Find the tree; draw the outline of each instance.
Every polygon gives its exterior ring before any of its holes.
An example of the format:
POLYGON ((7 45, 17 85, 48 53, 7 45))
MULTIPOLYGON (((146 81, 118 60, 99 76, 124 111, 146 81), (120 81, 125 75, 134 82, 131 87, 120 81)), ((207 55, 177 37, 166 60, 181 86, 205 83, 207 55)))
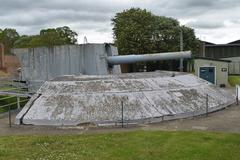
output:
POLYGON ((26 48, 31 47, 30 44, 31 40, 35 38, 37 36, 33 36, 23 35, 19 37, 14 43, 14 48, 26 48))
POLYGON ((163 52, 180 51, 180 33, 183 33, 184 46, 184 50, 190 50, 194 53, 196 52, 198 45, 198 41, 195 35, 194 30, 185 26, 180 26, 179 22, 175 19, 162 16, 158 16, 154 15, 150 12, 149 12, 144 9, 136 8, 132 8, 117 14, 112 20, 114 39, 115 44, 118 48, 120 54, 141 54, 157 52, 163 52))
POLYGON ((115 17, 112 20, 114 36, 114 41, 118 48, 120 54, 142 54, 150 52, 152 49, 153 44, 152 41, 152 35, 154 28, 153 21, 154 23, 154 16, 149 12, 144 9, 144 10, 137 8, 132 8, 119 13, 117 13, 115 17))
POLYGON ((44 29, 40 31, 40 35, 41 36, 37 37, 31 41, 33 47, 38 46, 36 45, 50 46, 57 45, 72 44, 76 44, 77 40, 76 38, 77 34, 76 32, 72 31, 69 27, 65 26, 63 27, 59 27, 55 29, 55 28, 44 29))
POLYGON ((179 47, 180 37, 180 28, 181 28, 178 21, 176 19, 164 17, 162 16, 155 16, 154 24, 153 37, 153 41, 154 45, 153 52, 166 52, 179 51, 180 45, 179 47))
POLYGON ((33 47, 50 46, 59 45, 72 44, 76 44, 77 42, 77 38, 76 40, 77 34, 77 33, 71 30, 69 27, 65 26, 63 27, 54 28, 42 29, 39 34, 39 35, 26 36, 26 35, 19 37, 19 38, 16 42, 15 40, 14 47, 17 48, 26 48, 33 47))
POLYGON ((11 48, 13 48, 14 44, 15 41, 19 38, 19 34, 18 33, 15 29, 7 28, 3 30, 0 30, 0 43, 3 43, 4 45, 5 54, 11 54, 11 48))
MULTIPOLYGON (((193 54, 197 53, 199 45, 199 41, 195 36, 194 30, 185 26, 181 26, 178 20, 172 18, 161 16, 157 16, 149 12, 144 9, 136 8, 132 8, 116 14, 116 16, 112 19, 114 40, 115 45, 117 46, 120 54, 143 54, 161 52, 169 52, 180 51, 180 36, 182 32, 183 38, 183 50, 191 50, 193 54)), ((139 63, 130 65, 130 71, 137 71, 144 66, 147 66, 147 71, 152 71, 156 69, 163 69, 170 68, 174 70, 173 68, 177 68, 178 65, 176 61, 169 62, 157 62, 139 63)))
POLYGON ((195 55, 199 54, 200 44, 201 44, 199 39, 196 38, 195 33, 193 29, 185 26, 181 26, 181 29, 183 33, 183 38, 184 42, 183 43, 184 47, 183 45, 184 50, 191 50, 193 54, 194 55, 195 55))
POLYGON ((60 27, 56 28, 56 30, 57 32, 66 44, 75 44, 77 43, 77 39, 76 38, 78 35, 76 32, 72 31, 69 27, 65 26, 64 27, 60 27))

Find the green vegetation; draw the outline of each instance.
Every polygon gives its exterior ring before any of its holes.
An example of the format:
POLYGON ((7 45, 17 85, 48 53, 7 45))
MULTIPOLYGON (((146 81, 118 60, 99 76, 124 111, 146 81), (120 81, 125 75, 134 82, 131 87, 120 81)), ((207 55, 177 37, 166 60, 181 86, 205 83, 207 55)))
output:
POLYGON ((240 85, 240 76, 229 76, 229 79, 228 79, 231 86, 233 86, 240 85))
POLYGON ((116 14, 116 16, 112 19, 114 38, 115 43, 118 48, 120 54, 143 54, 159 52, 171 52, 180 50, 180 36, 182 32, 184 42, 183 47, 184 50, 190 50, 194 53, 198 52, 199 42, 195 35, 194 30, 190 28, 185 26, 181 26, 178 20, 169 17, 159 16, 155 15, 148 11, 144 9, 136 8, 132 8, 116 14))
MULTIPOLYGON (((17 98, 16 96, 12 96, 0 95, 0 109, 0 114, 8 111, 9 107, 10 106, 2 107, 1 106, 3 106, 8 104, 12 104, 10 107, 12 110, 17 108, 17 104, 13 104, 16 103, 17 102, 17 98)), ((11 86, 5 85, 7 86, 1 87, 0 86, 0 91, 6 91, 10 90, 21 91, 25 91, 23 90, 24 89, 20 90, 11 86)), ((20 97, 20 106, 23 107, 26 103, 28 101, 24 101, 28 99, 29 98, 20 97), (21 102, 22 101, 24 102, 21 102)))
MULTIPOLYGON (((120 55, 137 54, 147 54, 151 53, 172 52, 180 51, 180 36, 183 40, 183 50, 191 50, 193 54, 198 54, 200 46, 200 41, 196 38, 194 30, 191 28, 181 25, 178 20, 173 18, 155 15, 145 9, 136 8, 132 8, 116 14, 112 21, 113 26, 114 44, 118 47, 118 51, 120 55)), ((128 64, 129 72, 136 72, 144 70, 148 71, 163 70, 171 68, 171 70, 178 70, 178 62, 173 60, 174 61, 154 62, 145 62, 133 64, 128 64)))
MULTIPOLYGON (((2 106, 9 104, 13 104, 10 106, 11 110, 17 109, 17 104, 14 103, 17 102, 17 97, 13 96, 0 96, 0 108, 0 114, 8 111, 9 110, 9 106, 3 107, 1 107, 2 106)), ((28 99, 26 98, 21 97, 20 100, 21 101, 22 101, 24 102, 20 102, 20 106, 23 107, 26 103, 28 101, 24 101, 28 99)))
POLYGON ((10 54, 11 52, 11 48, 13 48, 14 44, 15 41, 19 38, 19 34, 18 33, 15 29, 9 28, 4 28, 6 29, 1 30, 3 29, 0 29, 0 43, 3 43, 4 44, 4 48, 5 54, 10 54))
POLYGON ((49 46, 71 44, 76 44, 77 42, 77 33, 73 31, 69 28, 69 27, 65 26, 63 27, 43 29, 42 29, 38 35, 19 35, 17 31, 14 29, 9 28, 1 29, 0 30, 0 43, 3 43, 5 47, 5 54, 11 54, 11 48, 32 48, 34 47, 49 46))
POLYGON ((234 134, 213 133, 193 132, 171 132, 149 131, 134 131, 136 132, 114 133, 103 134, 64 136, 20 136, 0 137, 0 159, 9 160, 35 159, 58 160, 63 160, 67 159, 72 160, 89 160, 93 159, 98 160, 102 159, 123 160, 130 159, 128 160, 141 159, 154 160, 158 159, 165 160, 167 159, 172 160, 176 159, 181 160, 192 160, 190 159, 199 160, 230 160, 240 160, 240 134, 234 134))

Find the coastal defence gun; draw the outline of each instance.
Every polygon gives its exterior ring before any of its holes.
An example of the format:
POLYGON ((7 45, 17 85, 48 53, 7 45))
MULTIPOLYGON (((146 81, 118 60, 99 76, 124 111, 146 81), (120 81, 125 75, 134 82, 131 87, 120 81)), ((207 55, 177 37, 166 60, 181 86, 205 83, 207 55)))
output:
POLYGON ((82 45, 58 46, 49 48, 19 49, 15 49, 14 52, 19 58, 21 62, 22 72, 21 78, 31 84, 40 84, 35 88, 36 92, 16 117, 16 124, 47 125, 52 125, 59 126, 66 125, 75 126, 89 124, 93 124, 97 126, 133 124, 158 122, 168 120, 196 116, 206 114, 206 103, 207 105, 207 112, 213 112, 229 106, 235 102, 235 96, 225 90, 218 87, 194 75, 188 73, 159 71, 145 73, 133 73, 121 74, 120 64, 165 60, 180 60, 181 63, 185 58, 191 58, 191 52, 187 51, 182 52, 158 53, 143 55, 118 55, 117 48, 107 44, 86 44, 82 45), (208 97, 207 104, 205 98, 208 97))
POLYGON ((131 63, 152 61, 169 60, 182 60, 186 58, 191 58, 191 51, 177 52, 163 53, 159 53, 140 55, 118 55, 117 48, 109 44, 82 44, 80 45, 69 45, 49 47, 30 48, 18 49, 14 49, 13 52, 20 60, 21 66, 20 80, 28 83, 30 90, 36 91, 45 81, 50 80, 56 77, 64 75, 96 75, 121 74, 120 64, 124 64, 131 63))

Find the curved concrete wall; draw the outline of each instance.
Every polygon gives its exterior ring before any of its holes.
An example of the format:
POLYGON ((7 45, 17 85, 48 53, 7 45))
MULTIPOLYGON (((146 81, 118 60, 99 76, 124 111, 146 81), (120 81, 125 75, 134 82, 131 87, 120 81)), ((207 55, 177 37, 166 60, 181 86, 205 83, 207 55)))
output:
POLYGON ((121 103, 122 101, 124 110, 123 114, 124 121, 130 122, 157 121, 161 121, 163 116, 167 119, 182 118, 205 113, 206 109, 206 95, 209 94, 209 112, 217 110, 227 106, 235 102, 235 97, 231 94, 193 75, 189 74, 166 72, 155 72, 151 73, 140 73, 102 76, 78 76, 80 77, 68 76, 60 77, 45 83, 31 100, 24 108, 16 118, 18 125, 20 121, 24 124, 43 125, 78 125, 84 123, 93 123, 98 125, 121 122, 122 108, 121 103))

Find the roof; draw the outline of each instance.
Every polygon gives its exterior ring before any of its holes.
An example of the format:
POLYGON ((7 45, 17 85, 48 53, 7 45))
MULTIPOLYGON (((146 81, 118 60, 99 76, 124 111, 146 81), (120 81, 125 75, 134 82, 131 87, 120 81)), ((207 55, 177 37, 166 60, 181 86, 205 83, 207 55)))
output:
POLYGON ((217 47, 224 46, 222 47, 231 46, 240 46, 240 40, 235 40, 237 41, 230 42, 226 44, 215 44, 211 42, 203 41, 201 42, 204 42, 206 47, 217 47))
POLYGON ((238 40, 234 41, 227 44, 240 44, 240 40, 238 40))
POLYGON ((240 46, 240 44, 212 44, 208 45, 208 44, 204 46, 206 47, 227 47, 240 46))
POLYGON ((204 45, 216 45, 214 43, 206 41, 202 41, 202 40, 200 41, 206 44, 204 45))
POLYGON ((231 61, 229 60, 225 60, 212 58, 202 57, 196 57, 193 59, 201 59, 206 60, 217 61, 230 63, 231 61))

